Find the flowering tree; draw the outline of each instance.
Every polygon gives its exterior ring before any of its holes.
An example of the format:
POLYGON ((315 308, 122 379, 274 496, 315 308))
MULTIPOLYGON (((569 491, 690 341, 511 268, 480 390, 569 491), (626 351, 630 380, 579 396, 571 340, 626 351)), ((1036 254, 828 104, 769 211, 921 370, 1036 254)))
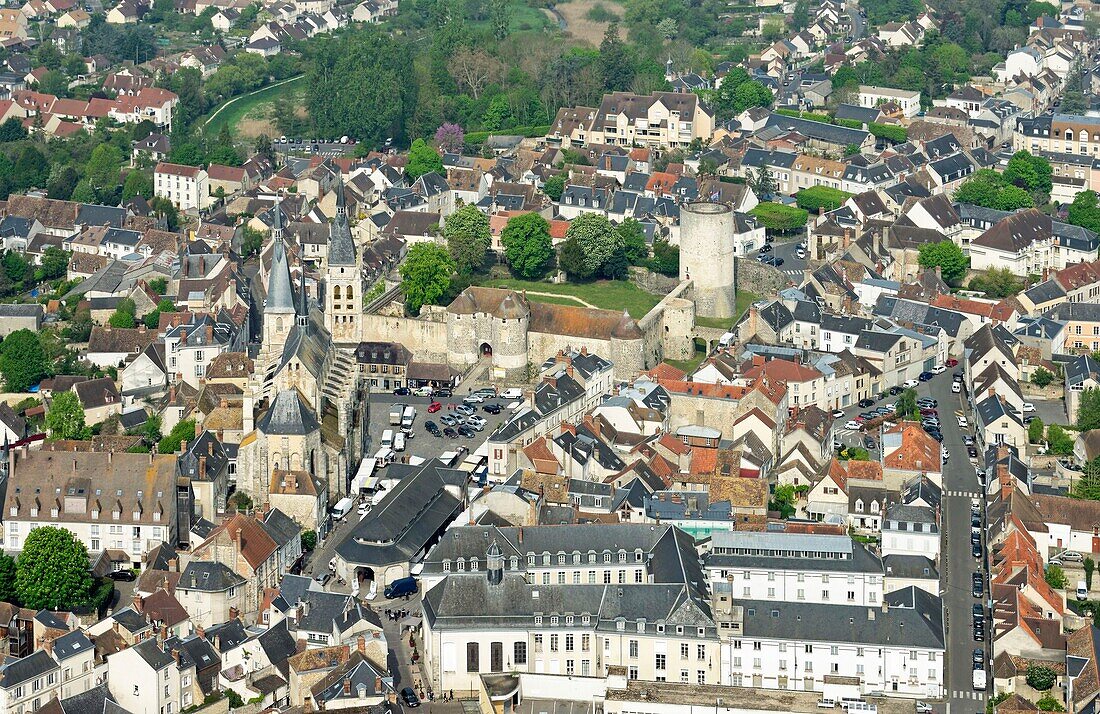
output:
POLYGON ((437 130, 435 134, 435 141, 440 150, 449 153, 460 153, 464 145, 464 131, 460 125, 454 123, 444 122, 437 130))

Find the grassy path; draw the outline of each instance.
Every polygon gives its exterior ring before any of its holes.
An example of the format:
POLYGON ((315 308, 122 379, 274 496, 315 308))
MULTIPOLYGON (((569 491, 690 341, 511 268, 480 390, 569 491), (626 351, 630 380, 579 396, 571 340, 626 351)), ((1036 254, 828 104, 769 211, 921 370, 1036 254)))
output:
POLYGON ((217 134, 223 124, 229 124, 231 129, 252 109, 262 102, 271 101, 283 93, 293 90, 295 86, 305 78, 304 74, 277 82, 253 91, 230 99, 214 110, 206 119, 204 123, 209 133, 217 134))

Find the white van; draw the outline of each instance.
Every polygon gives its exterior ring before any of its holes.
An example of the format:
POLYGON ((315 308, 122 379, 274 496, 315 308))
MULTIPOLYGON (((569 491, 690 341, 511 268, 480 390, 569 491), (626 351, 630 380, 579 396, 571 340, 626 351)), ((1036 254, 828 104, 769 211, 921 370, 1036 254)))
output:
POLYGON ((383 432, 380 444, 382 448, 394 448, 394 434, 393 430, 387 429, 383 431, 383 432))
POLYGON ((518 388, 510 388, 505 390, 499 394, 499 398, 507 400, 516 399, 520 398, 522 395, 522 390, 518 388))
POLYGON ((1086 582, 1083 580, 1078 581, 1076 589, 1076 599, 1079 601, 1083 601, 1088 599, 1088 590, 1086 582))
POLYGON ((382 468, 394 461, 395 455, 392 448, 383 446, 375 453, 374 457, 377 467, 378 468, 382 468))
POLYGON ((394 451, 401 452, 405 451, 405 434, 399 431, 395 436, 393 446, 394 451))
POLYGON ((401 423, 402 429, 410 429, 414 422, 416 415, 416 408, 408 405, 404 410, 401 423))

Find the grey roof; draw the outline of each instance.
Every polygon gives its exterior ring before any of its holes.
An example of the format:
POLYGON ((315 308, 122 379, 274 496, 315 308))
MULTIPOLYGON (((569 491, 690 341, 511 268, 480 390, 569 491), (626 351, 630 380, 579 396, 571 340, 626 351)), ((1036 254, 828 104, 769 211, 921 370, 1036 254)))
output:
POLYGON ((1063 363, 1066 386, 1073 386, 1081 384, 1090 378, 1095 381, 1100 381, 1100 362, 1098 362, 1090 355, 1082 355, 1074 357, 1063 363))
POLYGON ((881 111, 876 108, 861 107, 860 105, 842 104, 838 105, 835 114, 835 118, 859 121, 865 123, 877 122, 881 116, 881 111))
POLYGON ((328 265, 333 266, 355 266, 357 254, 355 243, 352 237, 347 216, 343 184, 342 179, 338 178, 335 189, 337 202, 337 211, 330 228, 328 254, 328 265))
POLYGON ((246 581, 243 577, 234 572, 224 564, 216 562, 191 560, 186 566, 178 582, 177 587, 187 590, 197 590, 207 592, 218 592, 225 591, 232 587, 238 587, 244 585, 246 581))
POLYGON ((205 635, 206 639, 213 644, 215 649, 220 653, 224 653, 235 648, 250 638, 244 627, 243 623, 238 619, 233 619, 226 622, 206 628, 205 635))
POLYGON ((182 640, 175 638, 166 641, 165 648, 171 651, 177 649, 181 652, 181 661, 185 658, 199 671, 215 666, 220 666, 221 658, 210 642, 192 633, 188 638, 182 640))
POLYGON ((93 644, 85 634, 79 630, 74 630, 63 635, 54 640, 53 649, 55 655, 60 662, 78 654, 94 648, 93 644))
POLYGON ((275 241, 270 269, 266 300, 264 307, 264 314, 294 314, 296 310, 288 263, 282 239, 278 236, 275 241))
POLYGON ((1055 306, 1043 313, 1044 316, 1055 320, 1074 321, 1100 321, 1100 304, 1096 303, 1066 302, 1055 306))
POLYGON ((116 228, 122 228, 126 219, 126 210, 122 208, 93 204, 80 204, 77 210, 77 215, 73 225, 94 226, 102 226, 106 225, 116 228))
POLYGON ((306 403, 297 389, 289 389, 279 392, 271 406, 258 421, 257 428, 265 434, 301 435, 310 433, 319 429, 320 425, 313 411, 306 403))
POLYGON ((1013 412, 1007 408, 1000 398, 994 395, 987 398, 977 404, 976 409, 976 413, 980 422, 983 427, 988 427, 999 419, 1004 418, 1008 418, 1022 425, 1019 417, 1013 412))
POLYGON ((45 312, 45 306, 38 303, 8 303, 4 304, 0 304, 0 318, 7 317, 42 317, 45 312))
POLYGON ((0 667, 0 687, 7 689, 34 678, 41 676, 58 667, 56 663, 45 650, 39 649, 25 657, 8 659, 0 667))
POLYGON ((888 507, 885 516, 886 521, 883 525, 883 530, 918 531, 924 531, 918 526, 931 525, 933 530, 923 532, 937 532, 937 522, 936 513, 933 509, 926 507, 901 504, 894 504, 888 507))
POLYGON ((175 664, 175 660, 171 654, 161 649, 156 639, 146 639, 132 647, 141 657, 145 661, 147 665, 155 671, 159 671, 171 664, 175 664))
POLYGON ((744 613, 743 637, 749 639, 779 639, 810 643, 834 643, 841 642, 874 646, 917 647, 940 650, 944 648, 944 632, 940 599, 922 590, 911 586, 885 596, 890 609, 867 608, 817 603, 772 602, 757 600, 736 600, 744 613))
POLYGON ((899 340, 903 338, 903 335, 895 333, 888 333, 876 331, 866 330, 859 334, 855 346, 857 348, 884 353, 894 346, 899 340))
POLYGON ((188 448, 177 458, 177 468, 180 475, 199 481, 213 480, 228 466, 229 458, 216 434, 208 430, 204 430, 194 441, 188 443, 188 448), (200 462, 204 470, 200 474, 200 462))
POLYGON ((125 711, 117 704, 106 683, 104 683, 86 691, 61 700, 58 702, 64 714, 112 714, 125 711))
POLYGON ((278 508, 274 508, 267 512, 261 525, 277 544, 282 547, 300 537, 302 528, 285 513, 278 508))
POLYGON ((287 630, 287 621, 283 620, 282 622, 266 630, 259 635, 257 639, 271 663, 277 665, 283 662, 296 653, 296 638, 287 630))
POLYGON ((882 558, 885 575, 889 577, 894 577, 907 579, 912 578, 939 580, 939 574, 935 563, 930 559, 924 556, 914 555, 892 554, 882 558))
POLYGON ((1052 279, 1038 283, 1022 293, 1029 298, 1036 305, 1060 298, 1066 297, 1066 292, 1056 280, 1052 279))
POLYGON ((399 470, 394 463, 387 468, 390 477, 405 472, 396 486, 388 491, 383 500, 355 525, 344 541, 336 547, 341 557, 351 563, 374 566, 407 561, 425 548, 442 528, 449 523, 463 508, 462 502, 452 491, 452 487, 465 486, 467 473, 443 467, 441 462, 433 460, 419 466, 399 470))

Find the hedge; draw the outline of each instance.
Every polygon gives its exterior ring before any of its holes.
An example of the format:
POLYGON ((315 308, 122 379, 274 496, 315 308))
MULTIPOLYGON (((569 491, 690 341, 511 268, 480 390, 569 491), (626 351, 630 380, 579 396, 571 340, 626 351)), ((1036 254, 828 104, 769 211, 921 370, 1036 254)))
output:
POLYGON ((782 115, 794 117, 816 122, 830 124, 834 123, 833 118, 823 114, 784 109, 778 109, 774 112, 782 115))
POLYGON ((770 202, 761 202, 749 212, 755 217, 768 229, 781 232, 791 231, 805 226, 808 218, 808 212, 803 209, 770 202))
POLYGON ((534 125, 536 126, 517 127, 490 132, 485 131, 481 132, 473 132, 465 134, 464 139, 464 143, 472 145, 479 145, 484 143, 490 135, 514 136, 517 135, 527 138, 533 138, 545 136, 550 130, 550 125, 534 125))
POLYGON ((812 213, 816 213, 822 208, 827 211, 831 211, 840 207, 851 195, 847 192, 827 186, 816 186, 803 189, 797 192, 795 196, 798 207, 806 210, 812 213))
POLYGON ((907 130, 901 126, 872 123, 868 125, 869 132, 877 138, 883 139, 897 143, 904 143, 907 139, 907 130))

